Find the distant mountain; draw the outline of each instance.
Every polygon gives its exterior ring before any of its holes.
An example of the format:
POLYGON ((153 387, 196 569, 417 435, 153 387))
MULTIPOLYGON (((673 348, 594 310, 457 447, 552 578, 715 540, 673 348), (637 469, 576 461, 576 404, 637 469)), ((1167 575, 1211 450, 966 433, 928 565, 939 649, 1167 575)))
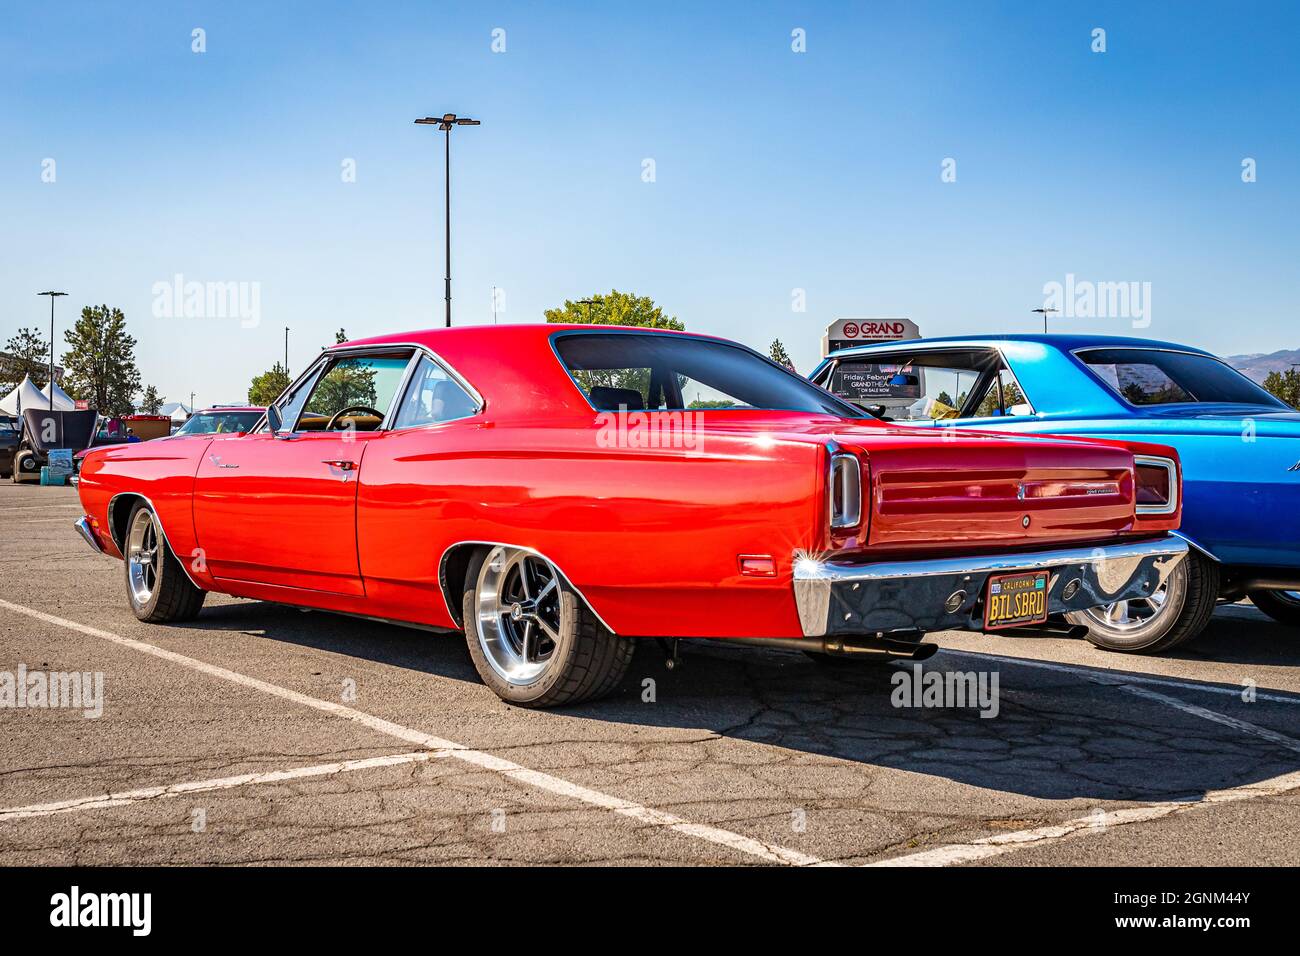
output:
POLYGON ((1229 356, 1224 358, 1228 363, 1261 385, 1268 373, 1275 371, 1283 373, 1294 364, 1300 367, 1300 349, 1282 350, 1266 354, 1261 353, 1229 356))

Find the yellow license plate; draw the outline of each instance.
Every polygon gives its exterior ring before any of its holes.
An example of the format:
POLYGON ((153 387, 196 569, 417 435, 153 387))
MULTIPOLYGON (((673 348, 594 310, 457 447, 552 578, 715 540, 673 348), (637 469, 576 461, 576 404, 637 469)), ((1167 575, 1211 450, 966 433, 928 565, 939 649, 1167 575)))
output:
POLYGON ((988 581, 985 606, 985 629, 989 630, 1043 623, 1048 618, 1048 571, 1034 571, 992 576, 988 581))

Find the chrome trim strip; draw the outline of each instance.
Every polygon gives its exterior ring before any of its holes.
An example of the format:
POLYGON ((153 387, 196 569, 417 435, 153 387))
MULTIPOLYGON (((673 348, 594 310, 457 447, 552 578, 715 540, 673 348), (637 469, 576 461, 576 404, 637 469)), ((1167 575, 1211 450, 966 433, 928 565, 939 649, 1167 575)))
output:
POLYGON ((870 581, 904 577, 1042 569, 1066 563, 1182 555, 1187 552, 1187 543, 1180 538, 1165 538, 1037 552, 1004 553, 993 555, 899 561, 857 565, 816 562, 821 571, 815 574, 806 562, 795 561, 794 580, 870 581))
POLYGON ((101 555, 105 553, 90 527, 88 516, 83 516, 74 522, 74 528, 92 549, 97 553, 101 555))
POLYGON ((447 556, 453 549, 467 545, 513 548, 531 553, 547 561, 563 576, 565 581, 584 602, 603 626, 613 634, 617 633, 603 618, 593 604, 572 581, 559 565, 546 555, 534 548, 506 542, 473 540, 453 542, 445 548, 438 565, 439 589, 444 599, 444 603, 452 620, 457 620, 459 611, 452 608, 447 598, 447 591, 441 587, 447 556))
POLYGON ((190 572, 188 561, 182 559, 171 545, 158 510, 152 501, 144 494, 137 492, 121 492, 110 498, 107 509, 110 533, 115 545, 125 558, 124 542, 118 542, 117 538, 113 531, 112 517, 114 504, 118 498, 125 496, 137 497, 144 501, 152 511, 165 543, 192 584, 197 588, 204 591, 209 590, 197 582, 190 572))
MULTIPOLYGON (((829 442, 827 448, 830 453, 828 473, 829 527, 833 530, 842 530, 856 527, 861 523, 862 517, 863 495, 861 465, 856 455, 839 450, 839 446, 829 442), (836 520, 837 469, 835 464, 840 461, 850 462, 851 470, 847 473, 853 476, 855 500, 852 511, 842 515, 836 520)), ((849 506, 849 489, 845 487, 843 505, 849 506)))
POLYGON ((1178 510, 1180 497, 1177 464, 1171 459, 1163 456, 1135 455, 1134 459, 1136 472, 1136 465, 1141 464, 1164 468, 1169 475, 1170 499, 1166 505, 1144 505, 1136 504, 1136 473, 1135 475, 1135 513, 1141 515, 1165 515, 1172 514, 1178 510))

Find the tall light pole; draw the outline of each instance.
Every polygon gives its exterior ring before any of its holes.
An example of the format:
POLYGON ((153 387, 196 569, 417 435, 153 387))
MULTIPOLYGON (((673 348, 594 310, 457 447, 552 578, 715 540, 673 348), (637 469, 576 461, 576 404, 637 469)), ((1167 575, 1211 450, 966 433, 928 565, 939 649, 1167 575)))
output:
POLYGON ((451 327, 451 228, 450 205, 450 132, 453 126, 473 126, 480 125, 480 121, 466 117, 459 117, 453 113, 446 113, 441 118, 427 117, 415 120, 416 125, 434 125, 445 134, 445 240, 446 260, 445 283, 445 327, 451 327))
POLYGON ((290 327, 285 327, 284 363, 284 370, 287 376, 289 369, 288 348, 289 330, 290 332, 290 327))
POLYGON ((55 310, 55 298, 68 295, 64 292, 54 291, 48 291, 37 294, 50 297, 50 305, 51 309, 50 318, 50 350, 49 373, 49 410, 54 411, 54 397, 53 393, 54 381, 54 354, 55 344, 54 340, 55 310))
POLYGON ((1030 311, 1033 313, 1043 314, 1044 334, 1047 334, 1048 330, 1048 313, 1058 313, 1060 310, 1053 308, 1037 308, 1030 311))
POLYGON ((587 306, 585 311, 587 324, 590 324, 590 320, 591 306, 595 304, 599 304, 600 299, 587 299, 578 300, 577 304, 581 304, 587 306))

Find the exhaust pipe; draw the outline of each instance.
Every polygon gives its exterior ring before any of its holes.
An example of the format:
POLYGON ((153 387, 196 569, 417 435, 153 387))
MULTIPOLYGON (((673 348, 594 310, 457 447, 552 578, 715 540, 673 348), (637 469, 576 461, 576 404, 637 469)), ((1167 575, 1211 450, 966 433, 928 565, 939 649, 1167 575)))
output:
POLYGON ((814 638, 733 638, 726 641, 780 649, 829 654, 833 656, 863 658, 874 657, 882 660, 899 659, 922 661, 931 658, 939 649, 937 644, 881 636, 851 635, 814 638))

